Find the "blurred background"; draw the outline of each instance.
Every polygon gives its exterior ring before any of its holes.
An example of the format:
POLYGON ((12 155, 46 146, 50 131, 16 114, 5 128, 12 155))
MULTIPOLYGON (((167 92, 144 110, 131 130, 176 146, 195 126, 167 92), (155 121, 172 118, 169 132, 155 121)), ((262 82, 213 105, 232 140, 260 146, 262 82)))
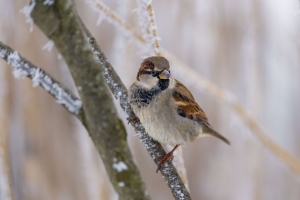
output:
MULTIPOLYGON (((154 0, 153 4, 161 46, 224 90, 233 94, 236 99, 270 136, 282 147, 300 160, 300 36, 300 18, 297 1, 251 0, 236 1, 232 0, 172 0, 154 0)), ((33 88, 30 79, 15 80, 10 66, 4 61, 0 59, 0 177, 0 199, 5 200, 8 191, 5 187, 5 173, 10 179, 15 199, 38 200, 71 200, 118 199, 108 179, 100 157, 96 151, 87 133, 78 120, 73 117, 48 94, 40 88, 33 88)), ((228 146, 214 138, 203 138, 183 148, 185 163, 190 190, 193 199, 211 200, 293 200, 300 199, 300 176, 292 171, 257 139, 250 129, 230 107, 220 99, 204 90, 187 76, 171 66, 173 75, 187 86, 208 116, 212 125, 231 141, 232 145, 228 146)), ((30 26, 20 11, 30 0, 0 0, 0 40, 10 46, 38 66, 42 68, 75 92, 75 87, 65 62, 54 47, 49 52, 44 46, 49 41, 36 25, 30 33, 30 26)), ((102 49, 128 88, 134 82, 136 74, 143 57, 143 47, 137 44, 133 36, 118 28, 95 12, 85 1, 77 0, 75 2, 81 17, 96 38, 102 49)), ((127 125, 124 115, 116 102, 117 108, 127 127, 129 144, 152 199, 173 199, 160 173, 155 173, 156 166, 131 127, 127 125)), ((137 13, 132 11, 136 8, 136 0, 104 0, 106 4, 139 30, 137 13)))

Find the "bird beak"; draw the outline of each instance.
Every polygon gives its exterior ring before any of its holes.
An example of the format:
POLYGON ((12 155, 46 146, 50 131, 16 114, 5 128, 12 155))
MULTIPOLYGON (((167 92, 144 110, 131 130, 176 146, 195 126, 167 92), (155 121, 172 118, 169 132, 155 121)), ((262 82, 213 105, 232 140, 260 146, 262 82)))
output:
POLYGON ((164 70, 158 75, 159 79, 169 79, 170 77, 170 72, 166 71, 168 70, 164 70))

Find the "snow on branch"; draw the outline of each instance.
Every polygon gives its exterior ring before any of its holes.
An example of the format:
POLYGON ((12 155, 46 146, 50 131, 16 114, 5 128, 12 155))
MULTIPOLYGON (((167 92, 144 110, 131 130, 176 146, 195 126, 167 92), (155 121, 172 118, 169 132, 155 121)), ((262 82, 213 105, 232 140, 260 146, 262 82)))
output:
MULTIPOLYGON (((269 135, 258 123, 255 119, 248 114, 245 108, 244 108, 239 104, 235 95, 227 91, 225 91, 209 80, 194 70, 171 53, 161 47, 161 55, 165 57, 180 70, 183 74, 187 75, 188 74, 192 83, 200 87, 217 98, 229 105, 231 108, 251 130, 253 134, 257 137, 262 144, 266 147, 295 173, 300 174, 300 161, 294 156, 278 145, 269 135)), ((135 39, 142 43, 146 43, 141 34, 135 34, 139 32, 131 25, 127 22, 119 23, 121 17, 115 13, 113 18, 110 14, 114 12, 106 6, 107 10, 108 17, 113 20, 117 20, 112 24, 118 26, 116 27, 123 26, 135 37, 135 39)))
POLYGON ((82 108, 82 102, 67 89, 58 82, 44 71, 41 69, 35 66, 24 58, 18 54, 18 52, 12 49, 4 44, 0 40, 0 58, 5 60, 11 65, 13 69, 13 73, 14 77, 18 79, 20 78, 29 77, 32 81, 34 87, 39 86, 39 85, 43 88, 55 98, 57 102, 63 106, 71 113, 77 115, 81 112, 82 108))
MULTIPOLYGON (((127 115, 129 120, 135 116, 132 110, 128 101, 128 95, 127 90, 125 86, 113 68, 107 60, 104 54, 96 42, 94 38, 85 26, 81 20, 82 28, 84 29, 87 38, 92 47, 92 50, 95 56, 97 61, 103 70, 103 74, 110 89, 114 95, 119 101, 122 108, 127 115)), ((182 200, 187 200, 191 198, 189 193, 176 170, 171 161, 168 161, 160 170, 175 199, 182 200)), ((156 164, 159 163, 154 159, 161 155, 165 155, 166 154, 164 150, 161 145, 152 139, 146 132, 144 128, 140 122, 135 120, 129 121, 134 128, 137 134, 147 150, 156 164)))

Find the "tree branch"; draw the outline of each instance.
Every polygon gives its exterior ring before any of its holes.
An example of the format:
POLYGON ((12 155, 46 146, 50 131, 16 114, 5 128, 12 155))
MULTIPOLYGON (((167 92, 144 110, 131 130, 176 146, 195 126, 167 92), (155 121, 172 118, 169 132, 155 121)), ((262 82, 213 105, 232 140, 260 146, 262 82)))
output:
POLYGON ((36 3, 31 14, 34 21, 49 38, 54 41, 56 47, 64 58, 70 70, 76 86, 83 88, 78 92, 83 102, 83 111, 82 122, 88 131, 93 142, 100 154, 111 182, 120 199, 150 199, 147 193, 139 172, 133 161, 126 139, 126 132, 123 124, 117 115, 111 96, 104 79, 102 75, 102 71, 95 59, 92 51, 77 18, 77 13, 71 0, 56 1, 51 5, 44 5, 42 0, 35 1, 31 1, 36 3))
POLYGON ((72 92, 62 85, 56 80, 51 76, 49 75, 43 70, 34 65, 29 61, 23 57, 19 55, 17 51, 14 50, 0 41, 0 57, 8 62, 13 68, 13 73, 16 78, 21 78, 25 76, 31 79, 33 83, 33 87, 40 85, 43 89, 55 98, 57 102, 67 109, 71 114, 78 115, 82 112, 82 103, 72 92))
POLYGON ((137 11, 139 19, 139 23, 142 31, 142 35, 145 41, 146 46, 148 47, 147 49, 150 56, 156 55, 157 56, 161 56, 160 49, 159 41, 160 39, 158 36, 157 32, 157 28, 155 20, 154 13, 152 5, 152 0, 136 0, 137 4, 137 11))

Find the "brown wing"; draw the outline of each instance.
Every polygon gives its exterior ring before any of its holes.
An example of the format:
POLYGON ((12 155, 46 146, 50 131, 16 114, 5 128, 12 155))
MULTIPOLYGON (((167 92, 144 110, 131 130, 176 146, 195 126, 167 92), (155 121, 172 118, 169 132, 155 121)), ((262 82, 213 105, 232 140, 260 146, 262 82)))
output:
POLYGON ((175 79, 176 83, 173 93, 173 98, 175 99, 175 103, 177 106, 177 114, 181 116, 198 122, 204 124, 203 129, 204 134, 206 134, 214 136, 220 139, 226 143, 230 145, 230 143, 227 139, 212 128, 208 122, 208 119, 206 115, 199 105, 195 102, 194 98, 187 88, 180 82, 176 80, 175 79))
POLYGON ((176 83, 173 93, 173 98, 175 99, 175 103, 177 106, 177 112, 180 116, 188 118, 192 120, 197 121, 200 123, 204 123, 208 124, 208 119, 206 115, 199 105, 195 102, 195 100, 193 96, 189 91, 182 83, 175 79, 176 83))

